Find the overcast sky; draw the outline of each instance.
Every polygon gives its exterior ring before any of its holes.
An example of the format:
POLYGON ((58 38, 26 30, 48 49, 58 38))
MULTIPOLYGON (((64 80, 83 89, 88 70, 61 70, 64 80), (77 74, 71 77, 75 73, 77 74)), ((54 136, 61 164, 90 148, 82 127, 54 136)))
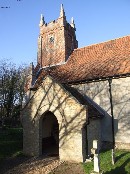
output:
POLYGON ((66 16, 69 23, 72 16, 74 17, 76 28, 76 33, 79 47, 83 47, 89 45, 125 36, 130 34, 130 0, 20 0, 22 1, 14 0, 0 0, 0 59, 11 59, 11 61, 17 64, 26 63, 28 64, 32 61, 36 63, 37 53, 37 40, 39 33, 39 26, 40 14, 43 14, 47 23, 58 18, 60 11, 60 6, 63 2, 66 16), (2 8, 4 7, 10 7, 8 8, 2 8))

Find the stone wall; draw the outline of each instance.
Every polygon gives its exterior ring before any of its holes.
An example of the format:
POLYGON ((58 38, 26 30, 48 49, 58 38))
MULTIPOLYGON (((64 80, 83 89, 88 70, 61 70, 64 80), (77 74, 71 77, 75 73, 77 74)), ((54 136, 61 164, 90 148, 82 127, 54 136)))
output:
MULTIPOLYGON (((113 79, 112 82, 112 88, 113 104, 114 120, 115 134, 115 138, 117 147, 121 147, 121 143, 125 143, 126 144, 124 147, 130 148, 130 139, 127 137, 130 137, 130 90, 130 77, 125 77, 127 78, 123 78, 113 79)), ((112 141, 111 130, 111 113, 109 89, 109 85, 108 81, 99 81, 101 82, 97 82, 82 84, 73 86, 76 88, 83 93, 84 93, 88 96, 104 109, 106 111, 105 116, 102 120, 102 140, 105 141, 112 141)))
POLYGON ((98 140, 99 146, 99 150, 101 147, 101 120, 99 119, 90 119, 89 124, 87 127, 87 131, 88 145, 88 155, 91 155, 91 150, 93 146, 93 140, 98 140))
POLYGON ((83 153, 86 148, 82 141, 84 138, 82 134, 82 130, 83 126, 86 122, 88 117, 87 112, 87 106, 83 105, 67 91, 60 85, 52 80, 50 77, 47 77, 39 88, 34 94, 34 95, 29 102, 25 107, 22 112, 23 118, 23 149, 25 154, 38 156, 42 154, 42 129, 45 129, 42 125, 42 120, 44 117, 44 112, 45 114, 47 110, 48 111, 52 112, 56 117, 58 121, 59 125, 59 155, 61 160, 64 160, 81 162, 83 161, 85 157, 84 158, 85 153, 83 153))

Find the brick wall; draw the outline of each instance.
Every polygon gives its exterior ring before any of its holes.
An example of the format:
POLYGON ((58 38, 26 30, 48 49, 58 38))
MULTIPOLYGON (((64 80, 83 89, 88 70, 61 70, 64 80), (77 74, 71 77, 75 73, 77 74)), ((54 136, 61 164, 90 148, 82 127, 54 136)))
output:
POLYGON ((74 28, 66 21, 66 17, 60 17, 56 20, 51 22, 40 27, 40 34, 38 40, 38 62, 41 66, 41 67, 53 65, 63 63, 67 60, 72 51, 79 46, 78 45, 76 38, 75 32, 75 28, 74 28))

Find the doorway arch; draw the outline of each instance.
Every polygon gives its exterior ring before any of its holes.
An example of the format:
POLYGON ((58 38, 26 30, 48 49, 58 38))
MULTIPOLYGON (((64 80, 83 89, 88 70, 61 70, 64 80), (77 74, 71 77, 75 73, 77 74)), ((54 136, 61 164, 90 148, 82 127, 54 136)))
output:
POLYGON ((41 129, 42 141, 41 146, 42 144, 41 150, 42 148, 42 155, 55 156, 59 156, 59 126, 58 121, 56 117, 52 112, 48 111, 44 113, 41 119, 41 129))

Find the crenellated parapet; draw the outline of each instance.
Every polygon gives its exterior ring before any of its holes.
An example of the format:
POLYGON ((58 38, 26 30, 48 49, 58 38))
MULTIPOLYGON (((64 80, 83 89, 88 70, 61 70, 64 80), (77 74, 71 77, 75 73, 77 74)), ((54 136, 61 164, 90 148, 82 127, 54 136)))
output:
POLYGON ((38 63, 39 63, 41 67, 52 66, 53 66, 65 63, 68 59, 73 50, 77 48, 78 46, 78 41, 77 43, 75 32, 76 30, 73 17, 71 20, 71 23, 68 23, 66 19, 65 12, 62 4, 61 6, 59 18, 48 23, 45 22, 43 15, 41 15, 39 26, 40 28, 40 33, 38 39, 38 63))

